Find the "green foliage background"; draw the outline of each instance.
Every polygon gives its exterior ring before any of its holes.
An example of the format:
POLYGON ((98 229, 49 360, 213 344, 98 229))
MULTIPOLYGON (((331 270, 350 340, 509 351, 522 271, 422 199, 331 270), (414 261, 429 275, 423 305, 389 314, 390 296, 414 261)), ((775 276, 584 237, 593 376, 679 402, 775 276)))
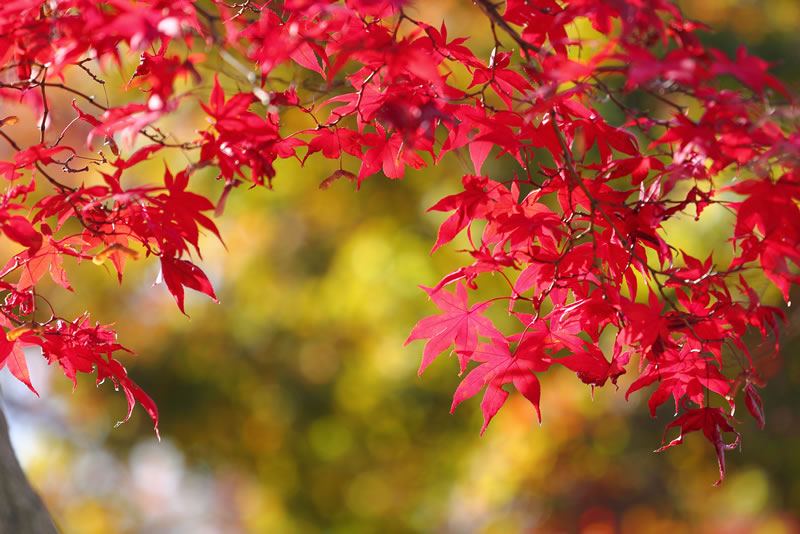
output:
MULTIPOLYGON (((186 320, 163 287, 150 287, 157 273, 146 261, 132 264, 121 288, 114 275, 88 263, 72 270, 77 297, 53 291, 53 300, 77 314, 89 308, 98 321, 118 323, 121 342, 140 355, 124 362, 133 378, 157 401, 161 414, 161 444, 155 444, 147 415, 139 408, 130 422, 114 429, 114 421, 124 415, 124 398, 107 385, 97 388, 87 379, 71 394, 68 380, 39 368, 32 369, 45 398, 10 394, 19 454, 66 534, 196 533, 313 533, 430 532, 457 533, 560 532, 578 533, 715 532, 774 534, 800 532, 800 431, 798 336, 799 315, 791 310, 784 361, 763 364, 774 375, 764 393, 768 425, 763 432, 743 413, 743 451, 728 454, 728 475, 721 489, 710 488, 717 477, 714 453, 701 437, 688 438, 684 447, 654 455, 670 412, 651 420, 638 398, 626 404, 623 393, 633 377, 622 377, 620 392, 609 387, 591 392, 568 371, 552 370, 543 380, 543 426, 537 425, 533 408, 516 393, 480 438, 481 415, 476 398, 448 414, 458 380, 456 362, 442 355, 421 378, 416 376, 423 343, 402 346, 414 322, 436 310, 416 284, 431 285, 459 265, 458 242, 429 256, 442 215, 424 213, 438 198, 456 191, 469 166, 452 155, 442 165, 407 175, 400 181, 372 178, 357 192, 344 180, 323 191, 316 187, 334 168, 313 157, 303 169, 295 162, 280 163, 274 190, 235 190, 219 223, 227 248, 206 238, 203 266, 218 291, 219 306, 200 295, 188 295, 186 320)), ((775 71, 797 87, 800 8, 793 0, 762 2, 713 0, 682 3, 688 14, 721 30, 708 41, 730 52, 741 42, 768 59, 781 62, 775 71)), ((423 8, 430 21, 445 15, 451 33, 487 38, 485 24, 471 5, 450 1, 423 8)), ((214 198, 220 189, 211 171, 195 181, 214 198)), ((711 229, 696 246, 706 249, 721 237, 711 229)), ((499 163, 487 163, 491 177, 510 172, 499 163)), ((676 228, 678 240, 698 239, 676 228)))

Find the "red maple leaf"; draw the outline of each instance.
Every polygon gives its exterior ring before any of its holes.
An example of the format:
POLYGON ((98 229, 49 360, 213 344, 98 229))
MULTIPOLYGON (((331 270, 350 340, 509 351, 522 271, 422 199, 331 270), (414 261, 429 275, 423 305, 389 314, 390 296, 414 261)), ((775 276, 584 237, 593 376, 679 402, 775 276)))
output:
POLYGON ((431 252, 454 239, 459 232, 468 226, 472 220, 485 218, 490 208, 492 200, 498 199, 500 184, 486 177, 468 174, 462 177, 463 192, 445 197, 427 211, 456 211, 442 223, 440 227, 437 240, 431 252))
POLYGON ((633 382, 626 393, 626 400, 632 392, 659 381, 659 385, 648 400, 651 416, 655 417, 657 408, 671 396, 674 398, 676 414, 678 410, 680 399, 684 397, 698 404, 702 404, 706 391, 713 391, 724 397, 728 396, 731 381, 724 377, 715 365, 713 359, 693 357, 691 345, 687 342, 678 350, 667 350, 660 353, 655 363, 648 363, 647 367, 640 377, 633 382))
POLYGON ((756 56, 748 55, 745 46, 738 46, 736 54, 736 59, 732 60, 720 50, 714 49, 709 50, 715 59, 711 70, 715 74, 730 74, 736 77, 743 83, 747 85, 760 95, 764 92, 764 84, 791 100, 791 96, 784 85, 776 78, 767 72, 770 63, 756 56))
POLYGON ((719 485, 725 477, 725 464, 724 451, 733 450, 739 446, 740 434, 729 424, 733 419, 720 408, 703 407, 689 410, 667 426, 662 441, 666 440, 666 434, 671 427, 680 427, 681 431, 680 435, 669 443, 659 448, 656 452, 660 452, 676 445, 682 444, 685 434, 700 430, 715 448, 719 466, 720 478, 713 486, 719 485), (736 437, 732 443, 725 443, 721 433, 733 433, 736 437))
POLYGON ((491 420, 504 403, 510 393, 501 387, 509 382, 530 401, 536 410, 539 421, 541 424, 541 415, 539 407, 540 395, 540 385, 535 373, 547 370, 551 361, 539 347, 534 347, 521 343, 513 355, 510 351, 508 341, 504 338, 493 338, 491 343, 480 343, 472 353, 471 359, 481 363, 470 371, 455 391, 451 412, 464 400, 477 394, 482 388, 487 387, 480 406, 485 420, 480 434, 483 434, 491 420))
POLYGON ((458 356, 462 372, 466 370, 467 362, 478 345, 478 335, 492 338, 504 336, 494 326, 490 319, 480 314, 490 305, 490 302, 478 303, 469 308, 466 288, 462 284, 457 284, 455 295, 445 290, 434 291, 430 288, 420 286, 444 313, 422 319, 414 327, 405 343, 406 345, 414 340, 430 338, 424 347, 422 362, 418 373, 421 374, 434 359, 452 344, 458 356))
POLYGON ((45 273, 49 272, 53 281, 68 290, 72 290, 63 267, 63 255, 79 256, 73 247, 80 244, 81 240, 79 236, 66 237, 60 240, 55 240, 50 236, 40 247, 27 249, 13 257, 0 272, 0 279, 15 269, 21 268, 21 274, 16 288, 21 291, 35 286, 45 273))
POLYGON ((379 122, 376 126, 377 133, 370 133, 362 135, 362 143, 369 148, 362 158, 362 165, 358 175, 359 184, 366 178, 382 170, 386 176, 392 179, 398 179, 403 177, 406 165, 410 165, 412 168, 419 169, 424 165, 424 160, 409 145, 400 133, 388 135, 379 122))

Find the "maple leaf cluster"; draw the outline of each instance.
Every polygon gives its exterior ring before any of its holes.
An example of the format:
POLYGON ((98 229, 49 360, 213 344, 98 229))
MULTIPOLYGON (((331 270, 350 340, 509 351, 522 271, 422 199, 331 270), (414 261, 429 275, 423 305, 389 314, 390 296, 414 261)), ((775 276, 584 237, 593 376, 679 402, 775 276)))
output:
POLYGON ((32 389, 21 347, 35 344, 73 380, 78 370, 114 380, 125 392, 131 409, 138 400, 158 424, 155 403, 131 381, 113 353, 124 350, 108 326, 92 325, 87 314, 71 321, 59 317, 36 287, 46 274, 69 291, 65 257, 112 265, 121 281, 127 260, 157 257, 164 283, 183 313, 185 287, 216 298, 211 283, 196 263, 202 231, 221 237, 210 215, 222 213, 228 195, 240 184, 271 187, 277 159, 321 157, 337 161, 339 167, 320 187, 344 177, 359 184, 378 173, 397 180, 410 169, 438 164, 449 151, 468 155, 472 171, 462 177, 463 189, 430 208, 447 214, 432 250, 458 239, 468 244, 465 264, 425 291, 443 313, 420 320, 407 340, 426 340, 420 372, 445 351, 455 352, 463 375, 451 407, 482 392, 483 433, 514 387, 531 402, 541 420, 539 374, 559 364, 593 388, 616 382, 637 361, 638 374, 625 396, 654 384, 648 403, 651 414, 670 400, 681 435, 661 449, 680 444, 686 432, 701 431, 715 448, 724 478, 724 453, 740 443, 733 416, 740 390, 750 413, 763 425, 765 413, 756 389, 765 384, 746 338, 759 335, 777 350, 782 310, 763 304, 752 282, 765 275, 788 301, 791 286, 800 280, 800 173, 797 156, 800 145, 792 92, 768 72, 769 64, 739 48, 735 58, 702 44, 696 33, 707 29, 688 19, 669 1, 613 2, 598 0, 475 1, 472 8, 494 38, 492 53, 477 52, 466 37, 449 37, 447 26, 415 19, 413 7, 400 0, 288 0, 278 3, 170 0, 56 1, 20 0, 0 6, 0 100, 28 106, 39 118, 34 126, 21 124, 15 115, 0 117, 0 136, 12 156, 0 163, 6 186, 0 206, 0 231, 20 248, 0 272, 0 322, 7 332, 0 345, 0 362, 32 389), (698 219, 707 208, 732 213, 731 255, 695 258, 668 240, 663 225, 679 217, 698 219), (66 83, 67 74, 101 85, 106 71, 126 68, 128 52, 140 56, 127 87, 136 97, 117 107, 66 83), (208 125, 193 138, 177 141, 161 127, 187 111, 203 110, 208 125), (188 163, 177 171, 166 166, 154 185, 136 182, 140 164, 179 151, 188 163), (222 190, 216 202, 190 190, 200 168, 216 167, 222 190), (50 125, 53 94, 69 94, 74 118, 59 132, 50 125), (507 291, 476 303, 478 285, 490 275, 503 278, 507 291), (512 315, 516 327, 505 333, 494 325, 499 312, 512 315), (83 122, 91 128, 84 143, 74 142, 70 131, 83 122), (306 127, 288 129, 285 113, 304 119, 306 127), (578 27, 591 28, 604 39, 581 39, 578 27), (507 163, 502 173, 486 163, 490 156, 507 163), (21 143, 26 127, 39 142, 21 143), (192 88, 177 93, 178 82, 192 88))

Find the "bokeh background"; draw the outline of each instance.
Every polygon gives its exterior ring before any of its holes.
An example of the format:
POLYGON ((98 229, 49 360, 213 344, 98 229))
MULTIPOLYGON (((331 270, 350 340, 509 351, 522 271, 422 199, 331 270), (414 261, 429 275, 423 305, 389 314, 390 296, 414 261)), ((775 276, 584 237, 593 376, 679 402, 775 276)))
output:
MULTIPOLYGON (((180 315, 165 287, 152 285, 158 271, 154 262, 132 262, 121 287, 113 274, 91 264, 70 267, 77 297, 54 288, 49 298, 68 316, 90 310, 97 321, 118 323, 120 341, 139 355, 123 361, 132 377, 159 403, 162 441, 156 441, 149 418, 139 407, 126 425, 114 426, 125 413, 125 397, 85 376, 73 393, 71 383, 39 358, 28 358, 39 399, 3 371, 0 378, 15 447, 28 473, 66 534, 436 533, 724 533, 785 534, 800 532, 800 378, 800 314, 790 309, 783 361, 768 361, 769 387, 763 391, 768 426, 761 432, 749 416, 742 417, 742 451, 728 453, 728 474, 722 487, 711 488, 718 475, 714 452, 702 436, 688 436, 684 446, 654 455, 670 413, 651 419, 640 395, 625 403, 624 392, 633 377, 622 377, 619 392, 608 386, 591 394, 568 370, 553 369, 542 380, 543 425, 537 424, 533 407, 514 393, 481 438, 479 401, 474 398, 449 415, 452 394, 459 380, 454 359, 439 358, 421 378, 417 373, 423 342, 402 345, 414 323, 435 310, 417 284, 431 285, 460 264, 457 242, 429 256, 442 215, 424 213, 437 200, 456 191, 468 166, 455 154, 435 168, 408 172, 401 182, 372 177, 358 190, 344 180, 323 191, 316 186, 333 170, 324 161, 280 162, 274 190, 236 190, 218 222, 227 247, 206 238, 202 266, 214 283, 221 305, 197 294, 187 295, 187 318, 180 315)), ((716 28, 706 41, 731 53, 740 44, 776 63, 775 72, 796 87, 800 76, 800 5, 794 0, 680 2, 687 14, 716 28)), ((474 6, 453 0, 417 8, 426 21, 446 20, 451 35, 469 35, 479 48, 489 33, 474 6)), ((700 251, 725 240, 710 223, 701 235, 675 226, 672 237, 700 251)), ((211 171, 195 180, 197 190, 216 197, 220 188, 211 171)), ((492 175, 506 173, 501 163, 488 163, 492 175)), ((764 298, 778 301, 778 294, 764 284, 764 298)), ((172 129, 191 131, 193 116, 172 129)), ((124 85, 124 77, 115 74, 109 84, 124 85)))

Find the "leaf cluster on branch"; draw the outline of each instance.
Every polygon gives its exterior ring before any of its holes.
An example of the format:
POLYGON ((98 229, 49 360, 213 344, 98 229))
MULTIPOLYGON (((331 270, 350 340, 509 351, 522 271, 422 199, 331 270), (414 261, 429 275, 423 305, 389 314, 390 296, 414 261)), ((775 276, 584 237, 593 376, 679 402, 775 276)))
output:
POLYGON ((0 231, 20 248, 1 271, 0 362, 32 389, 21 347, 35 345, 74 382, 77 372, 96 373, 98 382, 109 377, 125 391, 131 411, 137 401, 158 421, 155 403, 130 380, 114 354, 124 350, 112 330, 83 315, 73 320, 62 318, 37 288, 45 275, 70 291, 64 257, 111 264, 121 279, 128 260, 156 258, 165 284, 183 313, 185 287, 216 298, 211 283, 197 264, 201 231, 221 237, 213 220, 237 185, 272 187, 276 159, 322 157, 339 163, 322 188, 343 177, 360 184, 378 173, 397 180, 407 171, 438 164, 449 151, 468 153, 473 173, 462 176, 463 189, 430 208, 447 213, 433 250, 466 234, 465 264, 425 291, 443 313, 419 321, 407 341, 426 339, 420 373, 445 350, 455 352, 463 377, 452 406, 482 392, 483 431, 508 397, 510 383, 540 411, 540 374, 559 364, 593 388, 612 382, 632 368, 638 374, 625 396, 654 384, 648 403, 652 415, 664 402, 674 406, 679 436, 661 449, 679 444, 688 432, 701 431, 715 448, 724 478, 724 453, 740 443, 733 416, 740 391, 747 409, 763 426, 764 412, 756 388, 765 386, 746 339, 759 335, 777 350, 782 309, 763 304, 752 282, 765 275, 788 301, 791 286, 800 280, 800 176, 794 95, 768 71, 769 64, 739 48, 735 58, 703 45, 697 34, 708 29, 688 19, 668 0, 513 0, 465 4, 492 34, 492 53, 483 54, 465 37, 449 37, 446 25, 416 20, 414 4, 399 0, 286 0, 282 2, 157 0, 20 0, 0 5, 0 100, 32 109, 37 123, 25 124, 12 114, 0 116, 0 137, 5 144, 0 231), (730 214, 730 256, 694 257, 669 240, 663 224, 678 217, 697 220, 708 209, 730 214), (131 53, 140 60, 127 85, 133 97, 118 106, 119 94, 98 98, 84 87, 105 91, 106 74, 122 68, 131 53), (194 137, 176 140, 163 126, 199 104, 208 122, 194 137), (149 185, 138 182, 136 169, 177 151, 188 161, 149 185), (221 191, 216 202, 190 189, 206 167, 217 168, 221 191), (470 303, 487 273, 503 278, 507 289, 491 299, 470 303), (72 97, 71 119, 62 130, 51 127, 54 98, 72 97), (491 320, 498 310, 513 315, 517 327, 503 333, 491 320), (490 155, 507 163, 502 176, 483 172, 490 155), (86 122, 89 138, 76 143, 72 130, 86 122), (287 112, 303 120, 286 121, 287 112))

